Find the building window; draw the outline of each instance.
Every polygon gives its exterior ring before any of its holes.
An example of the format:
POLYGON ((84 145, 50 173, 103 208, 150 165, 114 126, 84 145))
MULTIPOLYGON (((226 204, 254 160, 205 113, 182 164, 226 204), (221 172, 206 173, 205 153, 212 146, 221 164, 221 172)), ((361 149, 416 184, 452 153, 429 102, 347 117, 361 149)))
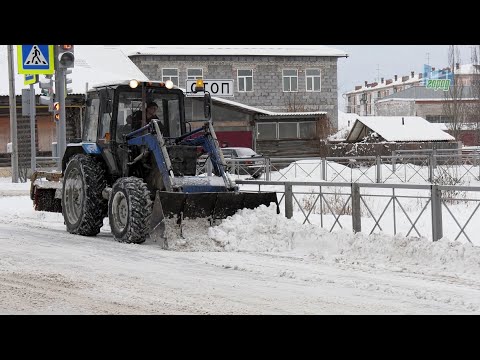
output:
POLYGON ((300 122, 299 124, 298 122, 299 130, 299 138, 304 139, 311 139, 316 138, 316 123, 314 122, 300 122))
POLYGON ((439 115, 426 115, 425 118, 428 122, 433 123, 449 123, 453 122, 453 116, 439 115))
POLYGON ((321 91, 321 76, 320 69, 306 69, 305 73, 306 79, 306 91, 309 92, 317 92, 321 91))
POLYGON ((277 123, 258 123, 257 126, 257 139, 262 140, 273 140, 277 139, 277 123))
POLYGON ((291 139, 313 139, 317 137, 316 131, 317 133, 316 122, 292 122, 258 123, 257 126, 257 140, 268 140, 291 139))
POLYGON ((297 92, 298 90, 298 70, 287 69, 283 71, 283 91, 286 92, 297 92))
POLYGON ((278 129, 279 127, 278 134, 278 138, 281 139, 298 138, 298 123, 278 123, 278 129))
POLYGON ((252 92, 253 90, 253 70, 237 70, 237 74, 238 90, 240 92, 252 92))
POLYGON ((179 86, 179 82, 178 69, 170 68, 166 68, 162 69, 162 81, 164 82, 168 80, 170 80, 172 81, 174 85, 179 86))
POLYGON ((203 69, 199 68, 190 68, 192 69, 187 69, 187 80, 192 80, 203 79, 203 69))

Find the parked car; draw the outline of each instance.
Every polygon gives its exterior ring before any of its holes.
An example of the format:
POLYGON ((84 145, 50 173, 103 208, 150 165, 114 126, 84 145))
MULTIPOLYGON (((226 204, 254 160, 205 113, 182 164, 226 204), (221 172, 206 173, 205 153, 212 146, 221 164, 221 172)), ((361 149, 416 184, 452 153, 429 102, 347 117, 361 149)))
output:
POLYGON ((226 147, 221 149, 226 160, 226 161, 229 166, 227 170, 231 173, 234 173, 240 175, 250 175, 255 179, 259 177, 263 174, 264 170, 265 163, 262 156, 258 154, 250 148, 242 147, 226 147), (239 161, 232 162, 228 159, 239 159, 239 161))
MULTIPOLYGON (((235 174, 244 175, 249 175, 256 179, 262 175, 264 171, 265 161, 264 163, 263 157, 250 148, 240 147, 226 147, 221 149, 227 164, 227 168, 226 170, 233 174, 235 169, 235 174), (240 161, 233 162, 229 159, 240 159, 240 161)), ((197 163, 198 171, 205 171, 205 163, 208 158, 208 154, 203 154, 197 158, 197 163)))

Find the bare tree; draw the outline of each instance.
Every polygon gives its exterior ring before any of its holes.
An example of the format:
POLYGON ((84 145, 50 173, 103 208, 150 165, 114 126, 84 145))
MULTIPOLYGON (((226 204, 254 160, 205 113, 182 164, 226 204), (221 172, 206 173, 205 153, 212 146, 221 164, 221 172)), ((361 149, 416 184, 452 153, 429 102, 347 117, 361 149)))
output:
POLYGON ((287 112, 300 112, 305 111, 305 100, 301 100, 297 98, 297 93, 293 92, 291 93, 286 93, 284 97, 284 102, 287 109, 287 112))
POLYGON ((464 87, 463 82, 461 81, 455 76, 457 64, 460 64, 460 52, 458 46, 450 45, 448 52, 448 62, 453 75, 453 83, 445 93, 445 100, 443 107, 443 112, 446 118, 451 119, 446 125, 458 142, 461 129, 466 117, 464 102, 462 101, 463 97, 464 87))

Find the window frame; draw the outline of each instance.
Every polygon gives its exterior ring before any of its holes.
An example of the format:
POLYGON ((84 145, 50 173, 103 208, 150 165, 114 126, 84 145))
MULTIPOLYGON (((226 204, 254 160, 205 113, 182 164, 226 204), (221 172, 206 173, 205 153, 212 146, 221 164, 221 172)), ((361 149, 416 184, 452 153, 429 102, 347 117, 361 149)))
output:
POLYGON ((192 80, 203 79, 203 68, 187 68, 187 80, 192 80), (192 76, 194 75, 189 75, 189 71, 192 70, 200 70, 201 72, 201 74, 199 78, 198 75, 192 76))
POLYGON ((321 79, 321 75, 322 73, 320 68, 309 68, 305 69, 305 86, 306 92, 321 92, 322 84, 321 79), (317 75, 307 75, 307 72, 310 70, 318 70, 319 74, 317 75), (315 90, 315 83, 314 79, 317 78, 319 79, 319 89, 317 90, 315 90), (308 79, 311 78, 312 84, 312 90, 309 90, 308 87, 308 79))
POLYGON ((249 92, 254 92, 253 69, 237 69, 237 91, 242 93, 249 92), (244 75, 240 76, 239 73, 239 71, 250 71, 251 73, 251 75, 250 76, 244 75), (246 79, 250 77, 251 79, 251 90, 247 90, 247 81, 246 79), (244 84, 244 89, 246 90, 240 90, 240 79, 242 79, 244 84))
POLYGON ((298 69, 286 68, 287 69, 282 69, 282 86, 283 92, 298 92, 298 69), (295 77, 296 79, 296 90, 291 90, 292 86, 291 79, 295 77), (285 78, 289 78, 289 80, 290 90, 285 90, 285 78), (296 75, 295 76, 291 75, 285 75, 285 71, 295 71, 296 73, 296 75))
POLYGON ((177 68, 162 68, 162 81, 164 82, 168 80, 171 80, 174 84, 174 85, 178 87, 179 85, 179 69, 177 68), (166 75, 164 74, 165 70, 174 70, 176 71, 176 75, 166 75), (176 82, 173 80, 172 79, 172 78, 176 78, 176 82))
POLYGON ((269 140, 283 140, 294 139, 301 140, 316 139, 317 133, 317 121, 270 121, 268 122, 260 122, 256 124, 256 135, 257 133, 256 139, 261 141, 264 140, 268 141, 269 140), (296 138, 280 138, 280 124, 288 124, 296 124, 296 138), (263 139, 258 137, 259 131, 259 126, 262 125, 268 125, 275 124, 275 138, 263 139), (313 137, 301 137, 300 124, 306 124, 304 123, 310 124, 314 124, 315 129, 313 137))

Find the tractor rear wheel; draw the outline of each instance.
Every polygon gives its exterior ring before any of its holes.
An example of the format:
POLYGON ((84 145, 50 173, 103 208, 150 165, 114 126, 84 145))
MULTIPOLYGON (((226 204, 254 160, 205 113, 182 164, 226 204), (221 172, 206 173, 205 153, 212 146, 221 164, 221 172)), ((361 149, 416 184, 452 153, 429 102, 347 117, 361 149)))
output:
POLYGON ((153 203, 150 192, 142 179, 135 177, 119 178, 113 185, 108 204, 108 214, 111 231, 117 241, 121 242, 134 243, 140 244, 144 242, 149 234, 153 203))
POLYGON ((103 167, 93 157, 83 154, 75 154, 68 163, 63 180, 62 203, 62 211, 67 229, 70 233, 88 236, 93 236, 98 234, 103 224, 103 219, 106 212, 107 202, 102 196, 102 192, 106 186, 106 181, 103 167))

